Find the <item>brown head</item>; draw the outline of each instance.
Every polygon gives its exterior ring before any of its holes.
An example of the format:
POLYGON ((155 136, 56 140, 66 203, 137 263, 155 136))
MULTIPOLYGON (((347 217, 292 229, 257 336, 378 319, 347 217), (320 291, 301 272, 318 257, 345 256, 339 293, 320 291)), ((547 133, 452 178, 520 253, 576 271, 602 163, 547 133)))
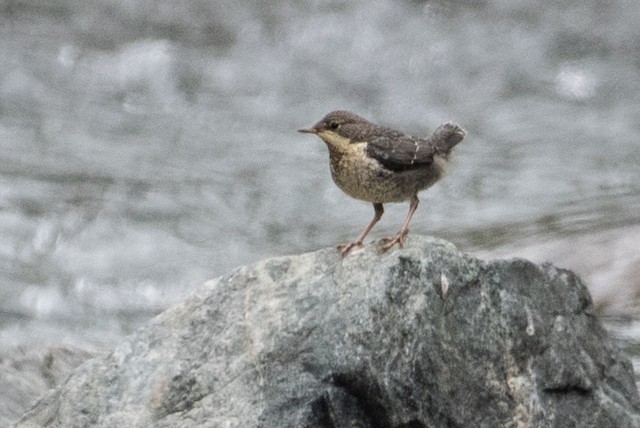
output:
POLYGON ((371 135, 384 129, 373 124, 361 117, 348 111, 337 110, 331 112, 310 128, 306 129, 300 129, 299 132, 318 135, 325 143, 337 149, 346 148, 349 144, 367 141, 371 135))

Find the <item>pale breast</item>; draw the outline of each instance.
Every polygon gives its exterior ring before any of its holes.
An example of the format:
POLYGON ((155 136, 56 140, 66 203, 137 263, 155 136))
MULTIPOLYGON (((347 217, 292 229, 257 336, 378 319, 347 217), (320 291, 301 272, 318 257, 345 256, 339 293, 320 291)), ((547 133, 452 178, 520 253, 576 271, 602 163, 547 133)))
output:
POLYGON ((440 162, 435 162, 429 166, 422 169, 417 169, 399 172, 393 172, 382 167, 379 162, 366 156, 365 151, 366 143, 354 144, 348 152, 330 150, 331 166, 331 176, 340 189, 353 198, 375 203, 400 202, 408 200, 421 190, 427 188, 438 180, 443 172, 440 162))

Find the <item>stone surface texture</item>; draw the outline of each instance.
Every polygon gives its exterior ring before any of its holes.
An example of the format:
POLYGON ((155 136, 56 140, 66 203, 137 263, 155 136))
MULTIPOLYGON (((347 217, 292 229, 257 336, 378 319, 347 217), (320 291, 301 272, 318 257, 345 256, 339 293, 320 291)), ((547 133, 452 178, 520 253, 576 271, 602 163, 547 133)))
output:
POLYGON ((84 361, 96 355, 96 353, 85 351, 75 348, 70 348, 34 346, 28 349, 17 347, 9 347, 0 349, 0 427, 6 427, 17 420, 32 407, 34 403, 42 394, 56 387, 65 380, 68 375, 84 361))
POLYGON ((194 296, 156 317, 109 353, 84 362, 57 390, 45 396, 16 426, 87 427, 451 427, 640 427, 640 403, 629 361, 612 343, 593 312, 590 294, 575 274, 549 265, 536 265, 522 259, 483 261, 462 253, 445 241, 410 234, 405 247, 380 255, 374 243, 341 259, 334 248, 301 255, 274 258, 245 267, 205 284, 194 296))

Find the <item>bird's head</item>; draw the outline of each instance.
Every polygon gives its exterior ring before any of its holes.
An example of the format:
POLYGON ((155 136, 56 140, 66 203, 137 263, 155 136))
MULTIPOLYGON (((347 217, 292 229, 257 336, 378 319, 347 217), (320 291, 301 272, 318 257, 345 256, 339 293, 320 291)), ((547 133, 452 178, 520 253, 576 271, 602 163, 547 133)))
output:
POLYGON ((299 132, 318 135, 325 143, 331 147, 338 149, 346 149, 349 144, 366 141, 366 136, 375 126, 363 118, 347 111, 340 110, 331 112, 310 128, 304 129, 300 129, 299 132))

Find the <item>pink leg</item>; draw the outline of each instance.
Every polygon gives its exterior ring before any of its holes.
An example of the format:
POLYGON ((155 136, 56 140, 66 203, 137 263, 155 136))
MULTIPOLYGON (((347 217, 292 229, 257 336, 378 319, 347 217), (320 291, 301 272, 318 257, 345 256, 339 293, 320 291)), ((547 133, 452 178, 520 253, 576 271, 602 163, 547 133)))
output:
POLYGON ((365 238, 373 227, 379 221, 383 214, 384 210, 382 203, 375 203, 373 204, 375 212, 374 217, 365 229, 361 234, 356 241, 348 244, 344 244, 338 245, 338 249, 339 249, 342 257, 344 257, 349 253, 352 248, 362 246, 365 238))
POLYGON ((410 204, 409 211, 401 228, 398 234, 392 237, 383 238, 383 245, 382 247, 383 251, 386 251, 393 247, 397 243, 402 248, 404 244, 404 239, 408 232, 408 227, 413 215, 417 209, 419 202, 418 196, 415 196, 411 199, 410 204))

